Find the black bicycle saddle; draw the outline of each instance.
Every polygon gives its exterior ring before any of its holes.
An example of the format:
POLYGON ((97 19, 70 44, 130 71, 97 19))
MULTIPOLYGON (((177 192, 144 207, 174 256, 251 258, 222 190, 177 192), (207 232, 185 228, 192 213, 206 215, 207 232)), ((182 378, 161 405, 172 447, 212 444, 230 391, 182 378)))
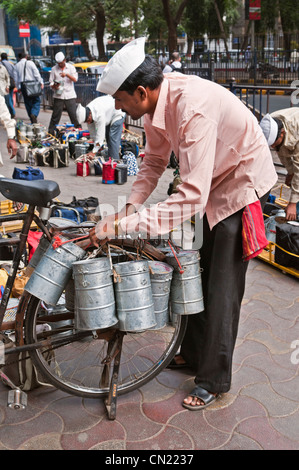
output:
POLYGON ((49 180, 42 180, 28 181, 5 178, 0 178, 0 191, 6 198, 10 200, 40 207, 46 207, 51 200, 60 194, 60 190, 59 186, 56 182, 49 180))

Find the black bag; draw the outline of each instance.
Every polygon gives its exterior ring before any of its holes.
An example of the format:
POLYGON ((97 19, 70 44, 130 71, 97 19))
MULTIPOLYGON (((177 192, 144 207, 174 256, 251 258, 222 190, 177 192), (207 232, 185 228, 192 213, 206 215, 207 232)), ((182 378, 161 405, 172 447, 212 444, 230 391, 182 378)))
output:
POLYGON ((172 70, 172 72, 177 72, 185 74, 183 73, 185 73, 184 70, 183 66, 179 68, 175 67, 174 65, 170 64, 170 66, 172 70))
POLYGON ((69 151, 68 147, 64 146, 58 147, 52 147, 49 154, 49 163, 51 167, 56 168, 66 167, 69 166, 69 151))
POLYGON ((90 197, 83 199, 77 199, 74 195, 72 202, 68 205, 71 207, 83 207, 86 214, 94 213, 99 204, 98 198, 94 197, 90 197))
POLYGON ((275 262, 283 266, 299 269, 299 226, 288 223, 283 224, 277 224, 276 229, 276 237, 275 258, 275 262), (280 246, 283 250, 279 248, 280 246))
POLYGON ((134 153, 134 154, 137 158, 139 154, 139 149, 138 145, 134 142, 133 141, 121 140, 121 153, 123 156, 125 152, 130 152, 134 153))
POLYGON ((24 68, 24 78, 22 84, 23 84, 23 88, 28 98, 29 97, 37 97, 41 95, 42 93, 41 83, 36 81, 37 80, 25 80, 25 79, 27 60, 26 61, 24 68))

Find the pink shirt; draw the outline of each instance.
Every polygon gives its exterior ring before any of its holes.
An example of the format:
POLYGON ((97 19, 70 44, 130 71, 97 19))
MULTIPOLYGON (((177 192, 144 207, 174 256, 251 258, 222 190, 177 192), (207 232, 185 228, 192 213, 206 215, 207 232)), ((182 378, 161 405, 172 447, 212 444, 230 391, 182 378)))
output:
POLYGON ((172 228, 196 213, 205 211, 211 228, 220 221, 261 197, 275 184, 277 177, 270 151, 262 131, 255 117, 237 97, 223 87, 210 81, 177 73, 166 74, 162 84, 156 108, 153 116, 145 115, 144 124, 146 135, 145 155, 136 181, 133 186, 128 202, 138 206, 143 204, 155 188, 160 177, 165 170, 172 150, 178 158, 182 183, 177 187, 178 193, 172 195, 164 201, 121 220, 121 228, 128 232, 139 231, 154 234, 165 234, 172 228))

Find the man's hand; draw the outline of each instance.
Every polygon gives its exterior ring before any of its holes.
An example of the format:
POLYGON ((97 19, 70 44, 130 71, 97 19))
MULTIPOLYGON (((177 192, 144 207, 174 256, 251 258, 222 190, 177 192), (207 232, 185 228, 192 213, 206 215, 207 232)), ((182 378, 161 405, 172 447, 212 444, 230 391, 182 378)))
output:
POLYGON ((93 245, 96 246, 103 245, 107 240, 111 239, 116 238, 114 221, 118 219, 117 214, 113 214, 106 217, 97 224, 89 233, 90 239, 93 245))
POLYGON ((297 219, 296 207, 296 203, 289 203, 286 209, 286 219, 290 221, 293 221, 297 219))
POLYGON ((10 154, 11 151, 11 154, 10 159, 11 159, 16 155, 18 147, 17 146, 17 142, 13 139, 8 139, 7 142, 7 149, 10 154))

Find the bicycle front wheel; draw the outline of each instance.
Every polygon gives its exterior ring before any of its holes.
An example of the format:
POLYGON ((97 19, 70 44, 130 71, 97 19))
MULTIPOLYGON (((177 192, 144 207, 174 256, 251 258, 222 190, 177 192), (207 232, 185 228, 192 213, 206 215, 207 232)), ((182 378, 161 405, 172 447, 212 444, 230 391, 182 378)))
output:
MULTIPOLYGON (((47 310, 40 300, 32 295, 28 305, 25 322, 25 340, 27 344, 42 342, 40 347, 30 352, 33 363, 46 381, 67 393, 82 397, 93 398, 99 398, 107 396, 113 369, 113 360, 110 366, 106 359, 113 355, 116 339, 119 335, 119 330, 111 328, 94 332, 81 332, 74 329, 73 316, 60 301, 57 306, 47 310)), ((187 316, 177 316, 176 321, 168 324, 163 328, 156 330, 151 329, 136 333, 125 333, 123 339, 118 381, 118 393, 122 394, 133 391, 150 381, 166 367, 174 356, 180 346, 187 324, 187 316)))

